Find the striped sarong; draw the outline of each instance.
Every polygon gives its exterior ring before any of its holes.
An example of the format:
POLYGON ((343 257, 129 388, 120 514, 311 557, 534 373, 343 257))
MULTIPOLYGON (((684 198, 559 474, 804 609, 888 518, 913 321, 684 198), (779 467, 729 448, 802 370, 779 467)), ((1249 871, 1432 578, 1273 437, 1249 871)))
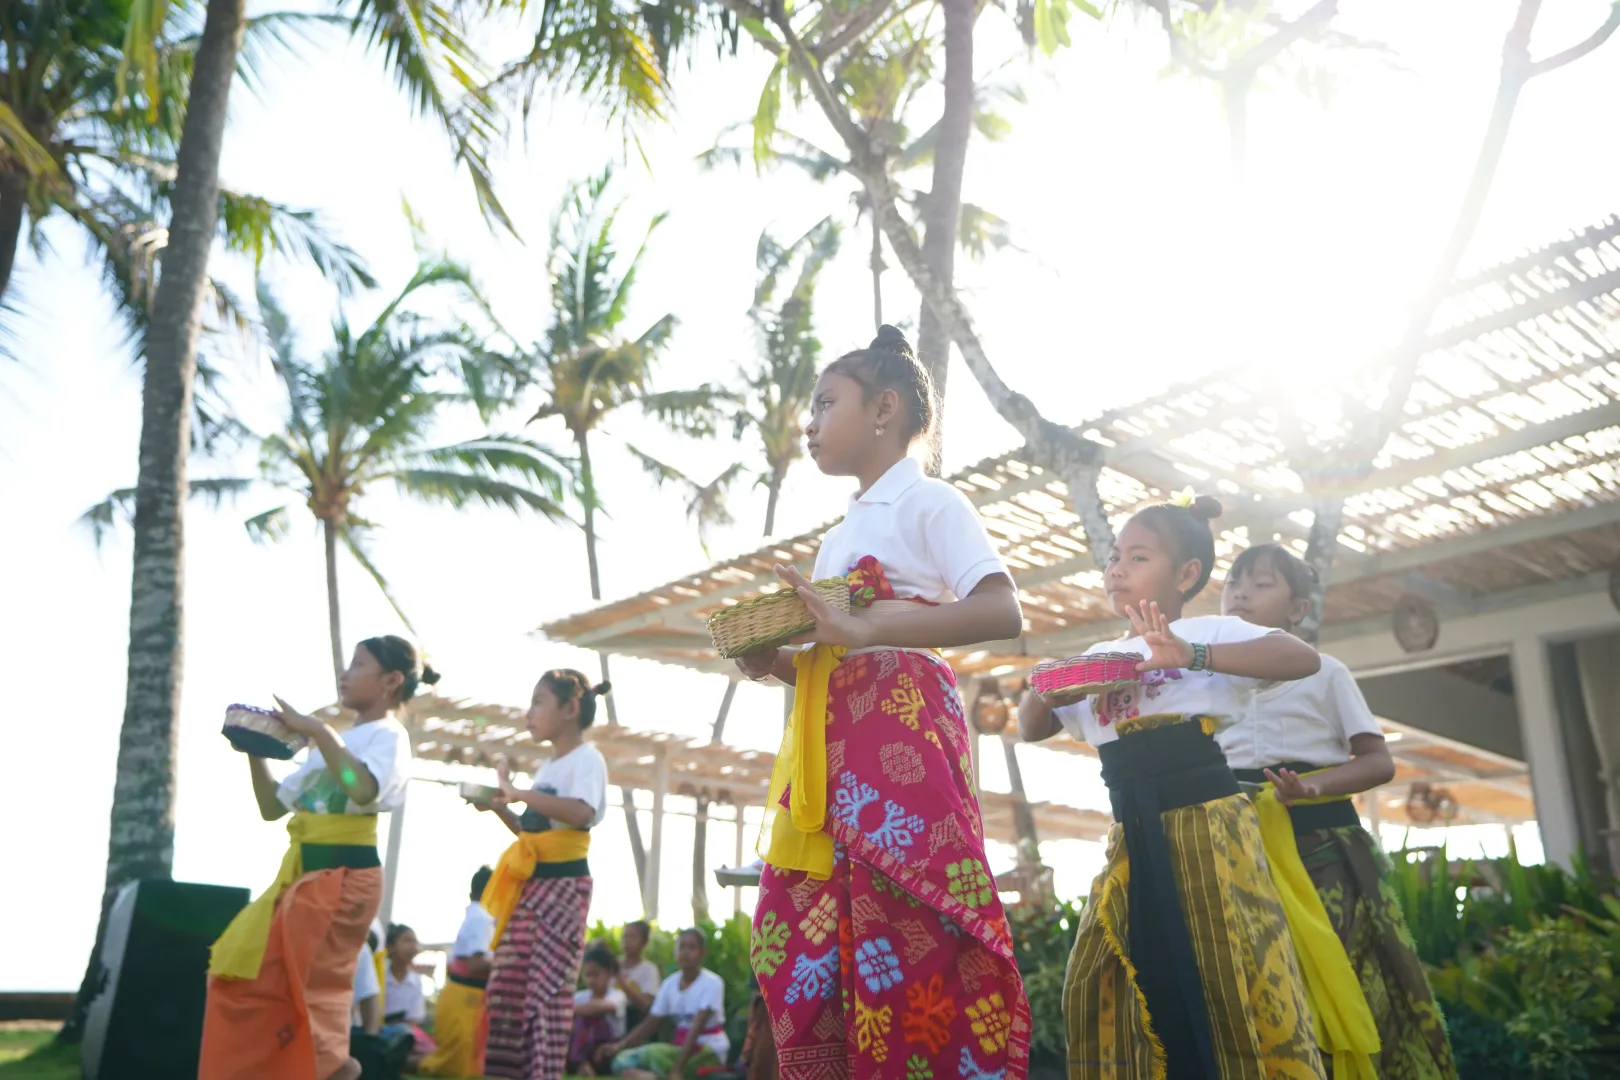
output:
POLYGON ((1099 748, 1117 817, 1108 840, 1107 864, 1096 880, 1080 921, 1066 977, 1064 1007, 1070 1080, 1324 1080, 1327 1074, 1313 1040, 1310 1012, 1284 915, 1271 880, 1254 808, 1227 770, 1224 788, 1219 782, 1225 759, 1198 717, 1136 717, 1118 723, 1119 741, 1099 748))
POLYGON ((572 1034, 573 997, 581 966, 593 881, 588 875, 565 877, 536 877, 526 883, 495 952, 486 994, 488 1026, 485 1069, 487 1076, 516 1080, 557 1080, 564 1074, 572 1034))

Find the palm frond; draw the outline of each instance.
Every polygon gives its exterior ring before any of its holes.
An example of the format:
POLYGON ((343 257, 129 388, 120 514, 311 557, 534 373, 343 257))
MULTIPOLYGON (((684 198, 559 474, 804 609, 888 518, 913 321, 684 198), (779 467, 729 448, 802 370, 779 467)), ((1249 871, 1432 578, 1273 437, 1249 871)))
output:
POLYGON ((340 528, 339 535, 346 548, 376 584, 394 612, 415 637, 418 632, 394 596, 386 580, 366 549, 366 535, 375 528, 372 524, 359 519, 351 519, 340 528))
POLYGON ((244 526, 249 536, 255 543, 266 544, 278 541, 284 538, 290 530, 290 515, 287 507, 283 506, 266 511, 245 521, 244 526))
POLYGON ((734 391, 709 384, 704 384, 696 388, 649 393, 639 398, 643 413, 657 419, 669 428, 690 437, 705 438, 713 435, 721 419, 725 406, 736 403, 738 399, 734 391))
MULTIPOLYGON (((97 548, 121 525, 132 524, 136 507, 136 488, 114 490, 106 498, 87 509, 77 521, 80 526, 88 529, 97 548)), ((189 498, 204 502, 215 508, 249 489, 253 483, 252 479, 232 478, 195 479, 189 483, 189 498)))
POLYGON ((20 167, 19 171, 31 179, 54 176, 59 173, 58 164, 51 154, 35 137, 7 103, 0 100, 0 147, 4 148, 6 160, 20 167))
POLYGON ((373 288, 376 284, 358 253, 333 236, 316 211, 294 209, 258 196, 222 189, 220 195, 219 227, 226 249, 251 256, 256 269, 270 253, 306 260, 334 285, 342 296, 351 296, 357 287, 373 288))
POLYGON ((443 469, 409 468, 394 471, 391 475, 402 492, 426 502, 438 503, 460 510, 476 504, 518 513, 527 509, 555 522, 569 520, 565 510, 558 502, 525 486, 496 478, 443 469))
POLYGON ((577 483, 579 470, 577 459, 538 441, 515 435, 489 434, 478 439, 422 451, 412 456, 412 464, 430 465, 441 468, 459 468, 471 473, 526 482, 552 501, 560 504, 577 483))

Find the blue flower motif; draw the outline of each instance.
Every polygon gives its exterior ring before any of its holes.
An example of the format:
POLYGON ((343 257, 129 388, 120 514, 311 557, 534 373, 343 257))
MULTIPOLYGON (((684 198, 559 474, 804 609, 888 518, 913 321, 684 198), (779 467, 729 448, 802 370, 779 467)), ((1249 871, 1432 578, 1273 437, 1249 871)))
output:
POLYGON ((961 1050, 959 1062, 959 1075, 962 1080, 1004 1080, 1006 1073, 1005 1069, 991 1071, 981 1068, 974 1059, 968 1048, 964 1046, 961 1050))
POLYGON ((871 992, 876 993, 901 985, 903 977, 899 958, 894 954, 890 940, 885 937, 875 937, 862 942, 856 950, 856 972, 865 982, 871 992))
POLYGON ((837 982, 837 949, 835 948, 818 958, 802 953, 796 956, 793 971, 793 981, 786 990, 784 998, 788 1004, 796 1003, 801 997, 807 1001, 826 1000, 831 997, 837 982))
POLYGON ((926 822, 921 816, 908 813, 904 807, 890 799, 884 803, 885 821, 875 829, 865 834, 868 840, 902 863, 906 856, 905 850, 913 846, 916 838, 926 828, 926 822))

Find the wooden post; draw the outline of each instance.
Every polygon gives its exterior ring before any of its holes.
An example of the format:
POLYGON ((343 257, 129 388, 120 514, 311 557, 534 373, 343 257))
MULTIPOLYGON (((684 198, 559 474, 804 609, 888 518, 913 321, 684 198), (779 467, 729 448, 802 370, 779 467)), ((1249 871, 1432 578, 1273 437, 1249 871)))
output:
POLYGON ((389 832, 387 844, 383 893, 378 912, 378 916, 385 929, 391 924, 392 909, 400 865, 402 841, 409 784, 399 806, 390 813, 389 832))
MULTIPOLYGON (((745 824, 744 805, 739 802, 734 804, 734 808, 736 820, 735 855, 734 867, 739 868, 743 867, 745 824)), ((734 915, 741 914, 741 886, 733 886, 734 915)))
POLYGON ((643 886, 644 917, 650 921, 656 922, 658 918, 659 894, 659 881, 661 869, 662 842, 664 827, 664 804, 669 782, 669 763, 666 749, 660 746, 655 755, 651 839, 648 856, 648 871, 643 886))
POLYGON ((1538 825, 1546 861, 1568 869, 1578 846, 1578 832, 1566 749, 1555 698, 1546 642, 1529 633, 1513 641, 1510 656, 1515 698, 1530 776, 1538 825))

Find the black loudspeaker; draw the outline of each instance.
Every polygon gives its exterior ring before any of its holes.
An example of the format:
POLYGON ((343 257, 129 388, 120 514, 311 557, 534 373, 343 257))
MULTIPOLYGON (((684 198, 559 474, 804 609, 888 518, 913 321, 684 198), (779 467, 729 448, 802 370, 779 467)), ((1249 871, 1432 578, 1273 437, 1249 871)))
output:
POLYGON ((115 897, 108 918, 100 962, 81 1047, 83 1080, 195 1080, 198 1072, 210 946, 251 898, 248 889, 155 880, 128 883, 115 897))

